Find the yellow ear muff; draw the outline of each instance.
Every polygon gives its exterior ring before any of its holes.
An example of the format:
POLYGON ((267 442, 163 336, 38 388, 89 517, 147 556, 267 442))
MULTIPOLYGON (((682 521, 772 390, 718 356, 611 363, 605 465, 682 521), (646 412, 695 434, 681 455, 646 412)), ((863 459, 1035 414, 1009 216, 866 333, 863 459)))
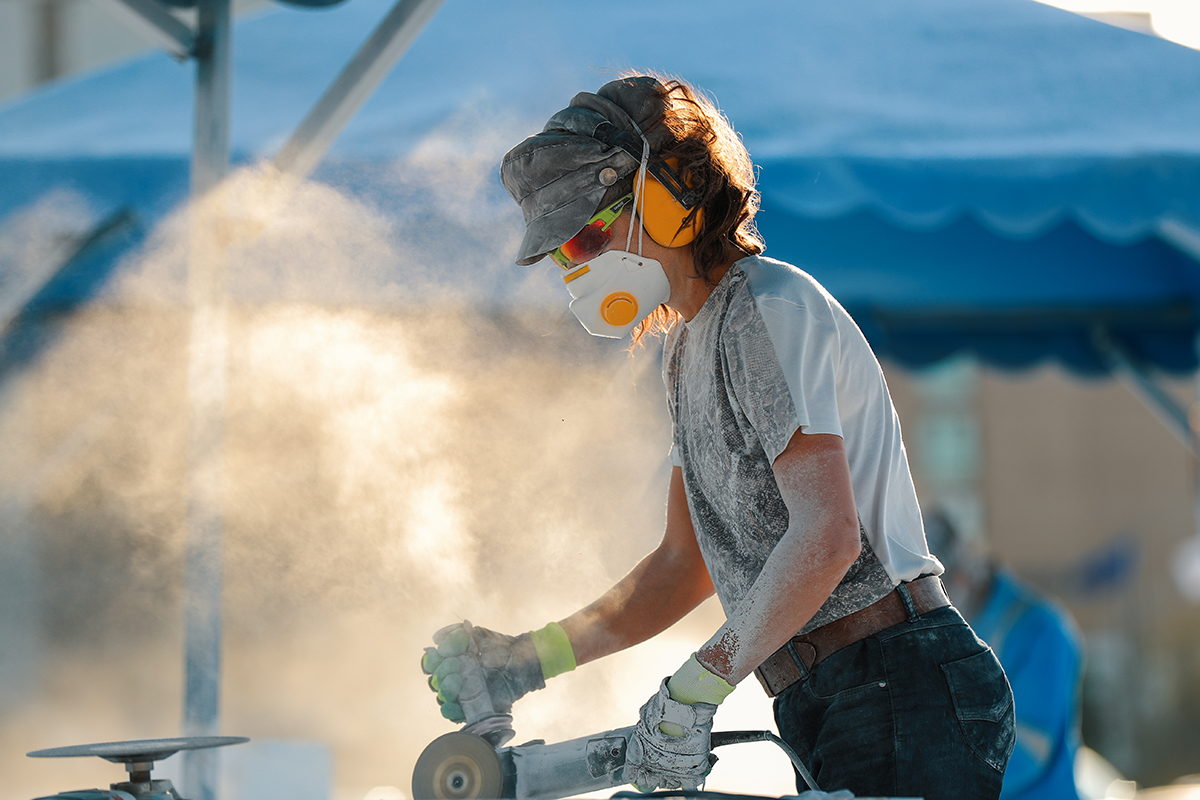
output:
MULTIPOLYGON (((679 247, 689 244, 697 235, 702 224, 703 209, 698 210, 691 224, 686 227, 681 227, 689 211, 679 203, 666 187, 651 175, 647 175, 642 197, 639 201, 644 227, 653 240, 664 247, 679 247)), ((677 159, 669 159, 665 162, 674 169, 677 164, 677 159)))

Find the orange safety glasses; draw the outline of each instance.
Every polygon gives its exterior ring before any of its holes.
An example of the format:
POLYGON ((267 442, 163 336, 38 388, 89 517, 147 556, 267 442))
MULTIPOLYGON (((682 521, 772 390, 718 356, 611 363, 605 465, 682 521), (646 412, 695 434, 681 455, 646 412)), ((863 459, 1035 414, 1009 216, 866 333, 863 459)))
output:
POLYGON ((549 253, 550 257, 563 268, 570 270, 595 258, 605 248, 612 238, 610 228, 619 216, 625 205, 633 199, 633 194, 628 194, 596 214, 581 231, 562 245, 549 253))

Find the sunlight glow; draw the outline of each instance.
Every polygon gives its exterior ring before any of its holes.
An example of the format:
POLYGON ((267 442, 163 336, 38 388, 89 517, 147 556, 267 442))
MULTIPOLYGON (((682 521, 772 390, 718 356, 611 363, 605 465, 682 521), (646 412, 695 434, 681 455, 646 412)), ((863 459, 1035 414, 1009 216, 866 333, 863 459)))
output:
POLYGON ((1083 14, 1125 12, 1149 14, 1152 30, 1161 37, 1189 47, 1200 49, 1200 4, 1192 0, 1037 0, 1048 5, 1083 14))

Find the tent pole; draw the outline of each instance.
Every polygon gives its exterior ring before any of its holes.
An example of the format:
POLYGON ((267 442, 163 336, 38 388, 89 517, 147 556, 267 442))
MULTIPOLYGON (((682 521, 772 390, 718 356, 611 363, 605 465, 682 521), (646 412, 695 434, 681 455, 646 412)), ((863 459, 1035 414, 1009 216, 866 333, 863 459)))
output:
MULTIPOLYGON (((87 233, 65 237, 50 258, 33 262, 27 273, 17 275, 0 298, 0 334, 4 333, 8 327, 24 310, 31 301, 49 282, 66 269, 92 245, 112 233, 135 223, 134 213, 128 208, 124 207, 96 223, 87 233)), ((4 365, 0 365, 0 376, 5 372, 4 365)))
MULTIPOLYGON (((189 413, 189 470, 185 573, 184 736, 209 736, 219 734, 219 689, 221 672, 223 487, 222 448, 226 382, 227 336, 226 257, 217 235, 220 195, 216 189, 228 171, 229 157, 231 0, 197 0, 196 83, 193 156, 191 166, 190 251, 188 281, 191 321, 188 373, 189 413)), ((183 794, 194 800, 214 800, 218 765, 215 749, 184 751, 183 794)))
POLYGON ((399 0, 313 108, 275 158, 273 164, 281 172, 296 180, 302 180, 310 174, 332 143, 398 61, 444 0, 399 0))
POLYGON ((1093 330, 1092 337, 1093 344, 1115 378, 1122 382, 1176 437, 1194 455, 1200 455, 1196 434, 1192 427, 1187 411, 1158 385, 1147 371, 1131 358, 1104 327, 1098 326, 1093 330))
POLYGON ((1158 236, 1179 250, 1197 261, 1200 261, 1200 232, 1194 227, 1176 220, 1168 219, 1161 222, 1157 228, 1158 236))

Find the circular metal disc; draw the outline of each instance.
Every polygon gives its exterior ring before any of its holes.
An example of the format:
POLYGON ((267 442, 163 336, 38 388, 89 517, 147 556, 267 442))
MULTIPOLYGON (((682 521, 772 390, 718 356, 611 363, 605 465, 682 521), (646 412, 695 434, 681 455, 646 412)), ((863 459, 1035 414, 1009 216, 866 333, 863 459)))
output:
POLYGON ((503 770, 498 753, 486 740, 477 735, 454 731, 437 738, 427 746, 418 759, 414 768, 412 783, 412 800, 493 800, 500 798, 503 787, 503 770))
POLYGON ((243 743, 250 740, 246 737, 198 736, 191 737, 100 743, 45 749, 26 753, 30 757, 63 757, 96 756, 118 763, 127 762, 131 763, 162 760, 181 750, 189 750, 223 746, 243 743))

